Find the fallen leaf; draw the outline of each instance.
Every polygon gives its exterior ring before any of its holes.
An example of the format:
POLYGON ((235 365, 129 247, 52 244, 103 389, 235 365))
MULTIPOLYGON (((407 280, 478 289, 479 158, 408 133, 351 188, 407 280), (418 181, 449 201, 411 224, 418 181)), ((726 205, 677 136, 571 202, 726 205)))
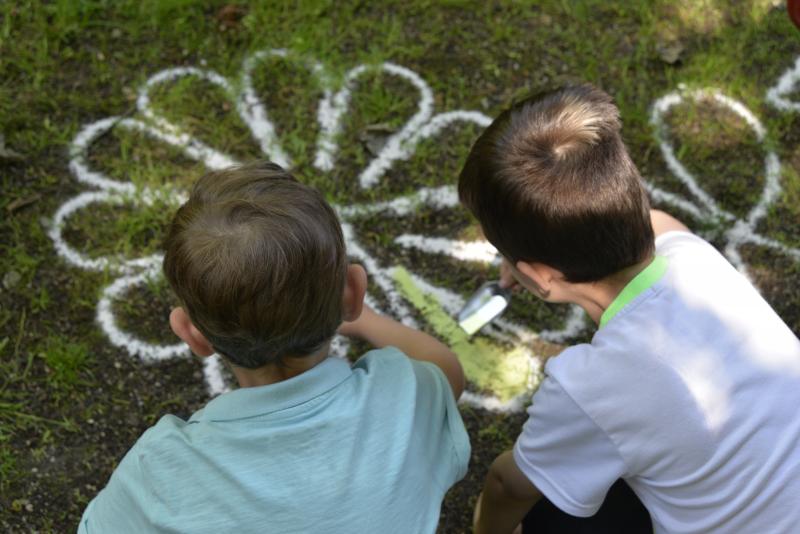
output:
POLYGON ((224 29, 229 29, 237 27, 241 19, 247 14, 247 10, 245 7, 233 4, 229 4, 222 7, 216 14, 216 18, 220 25, 224 29))
POLYGON ((365 147, 370 154, 374 156, 378 155, 384 147, 390 135, 394 133, 395 129, 384 123, 368 125, 358 134, 358 139, 365 147))
POLYGON ((679 40, 672 40, 670 41, 664 41, 657 43, 656 50, 661 60, 669 64, 673 64, 677 62, 685 49, 685 45, 679 40))

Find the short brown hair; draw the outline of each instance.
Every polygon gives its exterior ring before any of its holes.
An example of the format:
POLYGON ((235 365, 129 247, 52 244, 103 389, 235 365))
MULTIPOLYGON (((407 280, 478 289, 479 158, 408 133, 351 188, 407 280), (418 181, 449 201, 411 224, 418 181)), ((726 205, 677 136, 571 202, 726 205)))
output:
POLYGON ((503 113, 484 131, 472 148, 459 178, 459 197, 479 221, 488 240, 510 261, 536 261, 558 269, 571 282, 589 282, 603 279, 647 258, 654 250, 654 238, 649 215, 649 202, 640 176, 621 138, 619 114, 609 95, 589 84, 564 88, 524 100, 503 113))
POLYGON ((313 353, 334 335, 342 320, 342 298, 346 276, 347 260, 342 230, 335 212, 318 191, 299 182, 275 163, 259 162, 205 174, 195 185, 188 201, 179 209, 172 222, 165 245, 164 270, 166 277, 196 327, 202 332, 217 351, 238 367, 253 368, 280 361, 284 356, 301 356, 313 353))

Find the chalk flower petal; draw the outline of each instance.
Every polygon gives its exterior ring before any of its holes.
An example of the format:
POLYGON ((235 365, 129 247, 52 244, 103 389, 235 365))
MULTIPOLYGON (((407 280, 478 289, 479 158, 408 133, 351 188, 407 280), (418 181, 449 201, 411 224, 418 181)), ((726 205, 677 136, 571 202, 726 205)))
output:
POLYGON ((800 250, 794 248, 762 235, 758 231, 759 222, 766 216, 768 208, 775 202, 782 190, 780 182, 780 162, 776 152, 765 144, 765 128, 759 119, 741 102, 713 89, 688 90, 684 89, 664 95, 652 105, 650 120, 666 164, 675 177, 687 188, 692 197, 688 199, 648 184, 648 189, 655 200, 674 206, 687 212, 699 219, 714 223, 724 222, 729 225, 723 236, 726 243, 724 252, 738 270, 749 277, 748 268, 741 254, 741 245, 750 244, 767 248, 800 261, 800 250), (685 167, 676 154, 673 146, 667 135, 664 117, 673 107, 687 101, 699 105, 712 105, 727 109, 741 119, 752 129, 758 142, 764 146, 765 154, 763 166, 764 184, 758 200, 749 210, 744 219, 740 219, 720 206, 719 202, 700 185, 698 178, 685 167))

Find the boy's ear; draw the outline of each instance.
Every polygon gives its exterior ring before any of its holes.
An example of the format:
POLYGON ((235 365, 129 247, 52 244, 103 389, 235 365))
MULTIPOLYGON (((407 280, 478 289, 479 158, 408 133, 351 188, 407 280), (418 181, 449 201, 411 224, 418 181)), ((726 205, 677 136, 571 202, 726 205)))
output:
POLYGON ((181 307, 175 307, 170 314, 170 325, 174 333, 188 345, 194 354, 204 357, 214 354, 215 350, 201 332, 194 326, 185 310, 181 307))
POLYGON ((347 270, 346 279, 346 283, 343 295, 343 320, 348 322, 356 320, 361 314, 363 307, 367 284, 367 275, 365 270, 361 265, 355 264, 349 264, 347 270))
POLYGON ((522 285, 542 298, 546 299, 550 296, 553 280, 558 272, 542 263, 519 261, 515 264, 515 268, 528 280, 524 280, 522 285))

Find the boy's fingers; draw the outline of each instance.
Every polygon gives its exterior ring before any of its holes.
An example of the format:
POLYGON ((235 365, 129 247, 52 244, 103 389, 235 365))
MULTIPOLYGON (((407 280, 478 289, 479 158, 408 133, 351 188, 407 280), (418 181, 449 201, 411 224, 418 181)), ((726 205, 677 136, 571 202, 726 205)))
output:
POLYGON ((343 322, 340 326, 337 331, 338 334, 348 337, 351 337, 355 335, 357 331, 357 327, 354 323, 356 322, 343 322))
POLYGON ((507 261, 503 260, 500 267, 500 276, 499 283, 500 287, 508 289, 514 289, 518 287, 518 283, 512 274, 511 268, 507 261))

